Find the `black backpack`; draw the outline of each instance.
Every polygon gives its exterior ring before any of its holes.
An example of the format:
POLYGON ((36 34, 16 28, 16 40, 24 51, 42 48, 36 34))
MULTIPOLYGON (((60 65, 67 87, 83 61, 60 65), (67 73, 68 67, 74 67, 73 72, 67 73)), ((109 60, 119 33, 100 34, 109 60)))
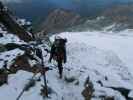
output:
POLYGON ((54 46, 54 52, 55 56, 59 59, 63 59, 64 57, 64 50, 66 47, 65 48, 66 40, 67 39, 55 39, 54 46))

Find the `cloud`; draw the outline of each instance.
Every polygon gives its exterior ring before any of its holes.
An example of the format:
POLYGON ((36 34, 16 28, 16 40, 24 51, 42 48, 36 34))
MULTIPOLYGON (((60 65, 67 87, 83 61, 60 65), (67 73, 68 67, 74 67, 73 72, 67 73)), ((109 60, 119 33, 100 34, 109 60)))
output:
POLYGON ((12 2, 16 3, 20 3, 24 0, 0 0, 1 1, 5 3, 9 3, 12 2))

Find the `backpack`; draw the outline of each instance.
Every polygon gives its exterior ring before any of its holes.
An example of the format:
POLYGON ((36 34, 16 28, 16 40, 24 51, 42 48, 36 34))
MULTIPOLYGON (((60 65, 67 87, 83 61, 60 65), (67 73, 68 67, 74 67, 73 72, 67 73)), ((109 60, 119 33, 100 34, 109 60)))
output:
POLYGON ((64 39, 56 39, 54 43, 54 59, 57 60, 63 60, 64 59, 64 55, 65 43, 64 39))

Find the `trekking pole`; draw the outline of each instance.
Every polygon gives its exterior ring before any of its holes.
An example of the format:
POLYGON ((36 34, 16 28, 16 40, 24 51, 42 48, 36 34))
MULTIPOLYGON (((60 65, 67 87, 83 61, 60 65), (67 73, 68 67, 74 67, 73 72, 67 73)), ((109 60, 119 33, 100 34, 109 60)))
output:
MULTIPOLYGON (((26 90, 28 85, 26 83, 26 86, 24 88, 20 93, 16 100, 19 100, 23 94, 26 90)), ((29 81, 28 84, 30 83, 33 78, 34 80, 34 78, 36 75, 38 71, 37 70, 35 74, 34 72, 34 74, 29 81)))
POLYGON ((24 88, 19 95, 16 100, 19 100, 23 94, 25 90, 24 88))

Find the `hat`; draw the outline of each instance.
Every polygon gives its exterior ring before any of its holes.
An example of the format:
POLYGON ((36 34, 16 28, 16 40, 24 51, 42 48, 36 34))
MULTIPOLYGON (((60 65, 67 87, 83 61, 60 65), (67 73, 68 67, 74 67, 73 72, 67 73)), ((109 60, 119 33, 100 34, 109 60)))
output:
POLYGON ((62 37, 60 36, 55 36, 55 39, 62 39, 62 37))

